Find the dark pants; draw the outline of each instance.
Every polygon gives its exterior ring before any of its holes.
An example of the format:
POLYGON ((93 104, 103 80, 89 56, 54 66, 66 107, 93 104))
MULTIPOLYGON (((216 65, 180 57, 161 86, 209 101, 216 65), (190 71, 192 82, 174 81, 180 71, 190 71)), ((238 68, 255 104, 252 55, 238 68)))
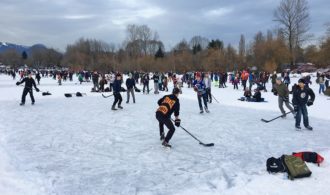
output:
POLYGON ((236 83, 234 83, 234 89, 238 89, 238 84, 236 83))
POLYGON ((197 95, 198 99, 198 103, 199 103, 200 110, 203 110, 202 103, 202 98, 204 103, 205 108, 207 108, 207 97, 206 93, 205 93, 201 95, 197 95))
POLYGON ((308 114, 306 105, 304 105, 300 106, 302 105, 298 106, 298 110, 296 114, 296 126, 300 126, 301 120, 301 115, 303 115, 303 123, 305 127, 309 126, 308 114))
POLYGON ((209 101, 211 104, 212 101, 211 88, 206 88, 206 95, 207 99, 206 97, 207 101, 209 101))
POLYGON ((143 84, 143 93, 145 93, 145 88, 147 88, 147 92, 149 95, 149 83, 147 84, 143 84))
POLYGON ((33 94, 33 90, 29 88, 24 88, 21 100, 22 103, 25 103, 26 96, 29 92, 32 103, 36 102, 35 101, 33 94))
POLYGON ((243 90, 245 91, 246 90, 246 86, 247 80, 242 80, 243 90))
POLYGON ((113 104, 114 107, 118 102, 118 105, 121 105, 122 99, 122 97, 119 91, 118 93, 114 93, 114 96, 115 100, 113 104))
POLYGON ((170 118, 167 118, 165 117, 161 114, 160 113, 156 113, 156 118, 159 122, 160 137, 163 133, 164 135, 164 123, 169 130, 165 138, 165 141, 168 143, 172 137, 175 131, 175 128, 170 118))

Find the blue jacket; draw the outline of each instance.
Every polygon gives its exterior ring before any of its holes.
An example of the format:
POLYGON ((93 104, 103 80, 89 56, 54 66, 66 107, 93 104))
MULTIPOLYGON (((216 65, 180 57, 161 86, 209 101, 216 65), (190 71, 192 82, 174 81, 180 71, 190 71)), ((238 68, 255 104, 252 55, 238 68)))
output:
POLYGON ((205 84, 203 80, 197 81, 198 80, 194 80, 193 85, 196 90, 197 90, 198 94, 198 95, 202 95, 205 94, 206 90, 205 89, 205 84))

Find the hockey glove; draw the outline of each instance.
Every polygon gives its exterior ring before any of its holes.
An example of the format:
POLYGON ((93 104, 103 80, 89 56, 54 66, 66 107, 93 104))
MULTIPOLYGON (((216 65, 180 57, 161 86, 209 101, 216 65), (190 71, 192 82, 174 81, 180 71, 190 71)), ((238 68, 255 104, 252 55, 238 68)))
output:
POLYGON ((307 102, 307 106, 309 106, 313 105, 313 101, 312 100, 308 100, 307 102))
POLYGON ((175 126, 180 127, 181 120, 179 119, 175 119, 175 126))
POLYGON ((20 83, 18 82, 16 82, 17 87, 20 83))
POLYGON ((40 91, 37 87, 36 90, 38 93, 40 91))

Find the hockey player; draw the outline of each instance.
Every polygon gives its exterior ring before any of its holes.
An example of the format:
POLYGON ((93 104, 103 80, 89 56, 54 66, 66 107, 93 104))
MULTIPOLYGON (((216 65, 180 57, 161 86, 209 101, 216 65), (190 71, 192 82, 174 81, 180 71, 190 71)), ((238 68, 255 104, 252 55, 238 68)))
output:
POLYGON ((133 103, 135 103, 135 98, 134 89, 136 88, 135 83, 135 79, 133 77, 132 73, 129 73, 129 79, 128 77, 126 81, 127 93, 127 99, 126 103, 129 103, 130 98, 130 94, 131 94, 133 99, 133 103))
POLYGON ((30 96, 32 102, 32 105, 34 105, 35 101, 33 94, 33 86, 38 93, 39 91, 39 90, 36 86, 35 80, 32 77, 32 73, 30 72, 28 72, 28 77, 26 77, 21 81, 16 83, 17 86, 25 82, 25 86, 23 90, 21 101, 20 105, 22 106, 26 104, 25 103, 26 96, 29 92, 30 96))
POLYGON ((290 105, 289 100, 289 91, 287 85, 282 82, 281 77, 277 77, 276 79, 276 83, 273 90, 274 95, 278 95, 278 105, 282 114, 282 118, 284 118, 286 117, 286 113, 283 107, 283 103, 285 103, 286 107, 294 114, 294 110, 293 109, 290 105))
POLYGON ((114 102, 112 106, 112 110, 118 110, 115 107, 118 102, 118 107, 119 109, 123 109, 122 105, 121 107, 122 97, 120 93, 121 91, 122 78, 120 74, 119 73, 116 75, 116 79, 113 84, 113 90, 114 98, 115 98, 114 102))
POLYGON ((179 118, 180 105, 178 97, 180 92, 179 88, 174 88, 171 95, 167 95, 162 98, 158 100, 158 103, 159 107, 156 112, 156 119, 159 121, 160 139, 164 147, 169 147, 170 149, 171 145, 170 146, 169 142, 173 135, 175 131, 175 128, 171 120, 171 116, 174 111, 175 121, 175 126, 179 127, 180 125, 181 120, 179 118), (169 130, 167 134, 165 138, 164 128, 164 124, 169 130))
POLYGON ((194 80, 193 85, 195 92, 197 92, 197 96, 200 110, 200 113, 204 113, 202 103, 202 98, 204 103, 204 108, 207 113, 209 113, 208 107, 207 104, 207 97, 205 85, 204 81, 201 78, 201 77, 200 73, 196 73, 196 80, 194 80))
POLYGON ((303 123, 306 129, 310 130, 314 130, 313 129, 309 124, 308 114, 306 105, 309 106, 313 105, 313 103, 315 99, 315 95, 311 88, 305 86, 305 80, 303 79, 299 79, 298 83, 298 87, 293 91, 293 97, 292 102, 294 106, 294 110, 296 114, 295 120, 296 118, 295 126, 297 130, 301 130, 300 124, 301 120, 301 115, 303 115, 303 123))

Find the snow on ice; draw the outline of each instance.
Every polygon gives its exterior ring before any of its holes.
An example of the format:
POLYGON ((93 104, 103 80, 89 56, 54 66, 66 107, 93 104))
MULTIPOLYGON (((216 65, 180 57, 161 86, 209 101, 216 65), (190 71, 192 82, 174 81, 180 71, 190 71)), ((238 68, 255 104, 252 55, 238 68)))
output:
POLYGON ((103 98, 99 93, 90 93, 92 84, 76 84, 76 82, 63 82, 63 86, 58 86, 56 81, 49 78, 41 78, 40 90, 52 92, 52 96, 44 96, 35 92, 36 104, 32 106, 28 95, 25 107, 19 106, 20 99, 23 87, 17 87, 11 78, 0 74, 0 195, 33 195, 37 194, 62 195, 159 194, 252 194, 328 194, 330 190, 330 133, 330 117, 329 100, 323 95, 318 95, 318 85, 312 84, 317 99, 309 110, 310 124, 314 127, 314 131, 304 130, 300 132, 295 131, 293 115, 267 124, 260 121, 261 118, 270 119, 280 114, 277 104, 277 98, 271 92, 263 93, 266 103, 251 103, 237 101, 243 94, 243 90, 234 91, 231 85, 224 89, 212 88, 213 95, 221 102, 209 105, 210 114, 200 114, 195 93, 191 88, 183 88, 183 94, 179 96, 181 105, 181 124, 205 143, 214 142, 215 147, 203 147, 178 127, 171 141, 173 148, 168 151, 163 149, 159 140, 158 124, 155 118, 156 102, 165 92, 158 95, 150 95, 136 94, 136 103, 125 104, 126 94, 122 93, 124 110, 110 111, 113 98, 103 98), (316 164, 307 163, 313 173, 311 177, 292 181, 287 179, 285 174, 268 174, 265 165, 267 158, 308 150, 317 152, 326 158, 319 168, 316 164), (84 97, 65 98, 63 93, 74 93, 78 91, 88 95, 84 97))

